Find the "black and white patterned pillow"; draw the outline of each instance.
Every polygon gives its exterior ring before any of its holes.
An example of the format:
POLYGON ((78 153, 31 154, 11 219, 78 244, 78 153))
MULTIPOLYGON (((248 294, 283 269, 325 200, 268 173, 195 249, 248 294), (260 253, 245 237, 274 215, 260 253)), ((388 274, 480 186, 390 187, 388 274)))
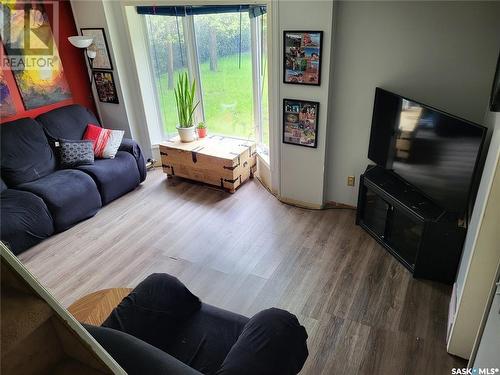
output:
POLYGON ((94 159, 93 142, 88 140, 59 140, 58 144, 59 154, 59 160, 61 168, 69 168, 76 167, 80 165, 88 165, 94 163, 94 159))

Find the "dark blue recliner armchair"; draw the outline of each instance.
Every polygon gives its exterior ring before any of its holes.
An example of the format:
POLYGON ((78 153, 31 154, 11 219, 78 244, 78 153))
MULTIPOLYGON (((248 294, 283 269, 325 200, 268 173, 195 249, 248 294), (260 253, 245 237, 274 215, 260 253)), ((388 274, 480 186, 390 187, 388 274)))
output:
POLYGON ((262 311, 250 318, 203 303, 194 295, 176 278, 167 274, 152 274, 139 284, 112 312, 100 327, 86 325, 85 328, 124 369, 130 375, 155 374, 218 375, 294 375, 300 372, 308 356, 307 341, 307 332, 294 315, 284 310, 273 308, 262 311))

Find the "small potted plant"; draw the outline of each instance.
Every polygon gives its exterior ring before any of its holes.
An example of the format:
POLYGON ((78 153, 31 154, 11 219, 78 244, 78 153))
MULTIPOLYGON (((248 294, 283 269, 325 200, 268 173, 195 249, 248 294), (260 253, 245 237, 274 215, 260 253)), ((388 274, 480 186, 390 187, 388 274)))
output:
POLYGON ((200 139, 205 138, 207 135, 207 127, 205 123, 204 122, 200 122, 197 126, 197 130, 198 136, 200 139))
POLYGON ((180 139, 183 142, 190 142, 195 140, 195 128, 193 122, 193 115, 195 110, 199 103, 200 102, 194 103, 195 95, 195 79, 190 86, 188 76, 189 74, 185 73, 179 76, 174 92, 176 101, 179 124, 177 126, 180 139))

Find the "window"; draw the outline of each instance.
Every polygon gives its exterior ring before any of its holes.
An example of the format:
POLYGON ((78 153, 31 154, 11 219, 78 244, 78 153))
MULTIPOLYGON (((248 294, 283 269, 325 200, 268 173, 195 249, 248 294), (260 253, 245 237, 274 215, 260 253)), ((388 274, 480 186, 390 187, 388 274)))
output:
POLYGON ((268 78, 267 49, 267 14, 263 14, 262 16, 257 18, 256 22, 260 23, 260 34, 258 42, 260 43, 260 49, 262 53, 260 64, 261 64, 261 74, 260 81, 261 85, 260 89, 261 93, 261 108, 263 128, 262 129, 262 143, 269 147, 269 108, 268 87, 267 82, 268 78))
POLYGON ((252 64, 250 45, 250 22, 248 16, 238 12, 234 13, 199 15, 194 16, 195 33, 198 47, 198 58, 202 91, 204 100, 203 107, 205 121, 210 130, 214 133, 231 136, 239 136, 243 138, 255 138, 252 115, 253 111, 252 64))
POLYGON ((196 121, 204 121, 207 125, 210 133, 255 140, 265 145, 269 144, 269 119, 267 85, 267 20, 264 6, 237 5, 235 6, 206 6, 196 7, 176 6, 154 7, 137 7, 138 12, 145 15, 151 57, 155 78, 159 104, 163 122, 164 135, 167 137, 176 134, 177 115, 173 90, 177 77, 181 72, 188 71, 190 78, 197 80, 197 95, 200 102, 196 112, 196 121))
POLYGON ((175 105, 174 88, 178 75, 187 71, 187 55, 185 47, 183 29, 177 27, 179 19, 175 17, 165 16, 166 17, 146 16, 146 24, 149 37, 150 51, 150 56, 154 72, 159 106, 164 128, 164 134, 172 134, 176 132, 177 118, 177 114, 175 105))

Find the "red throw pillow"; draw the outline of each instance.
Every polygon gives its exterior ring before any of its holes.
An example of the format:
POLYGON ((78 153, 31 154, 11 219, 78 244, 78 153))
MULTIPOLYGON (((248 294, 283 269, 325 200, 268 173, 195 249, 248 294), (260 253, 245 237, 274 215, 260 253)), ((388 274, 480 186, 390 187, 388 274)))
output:
POLYGON ((114 158, 117 152, 122 140, 125 131, 119 130, 115 130, 105 129, 101 127, 94 124, 88 124, 85 132, 83 138, 85 140, 90 140, 93 142, 94 154, 96 158, 114 158))

